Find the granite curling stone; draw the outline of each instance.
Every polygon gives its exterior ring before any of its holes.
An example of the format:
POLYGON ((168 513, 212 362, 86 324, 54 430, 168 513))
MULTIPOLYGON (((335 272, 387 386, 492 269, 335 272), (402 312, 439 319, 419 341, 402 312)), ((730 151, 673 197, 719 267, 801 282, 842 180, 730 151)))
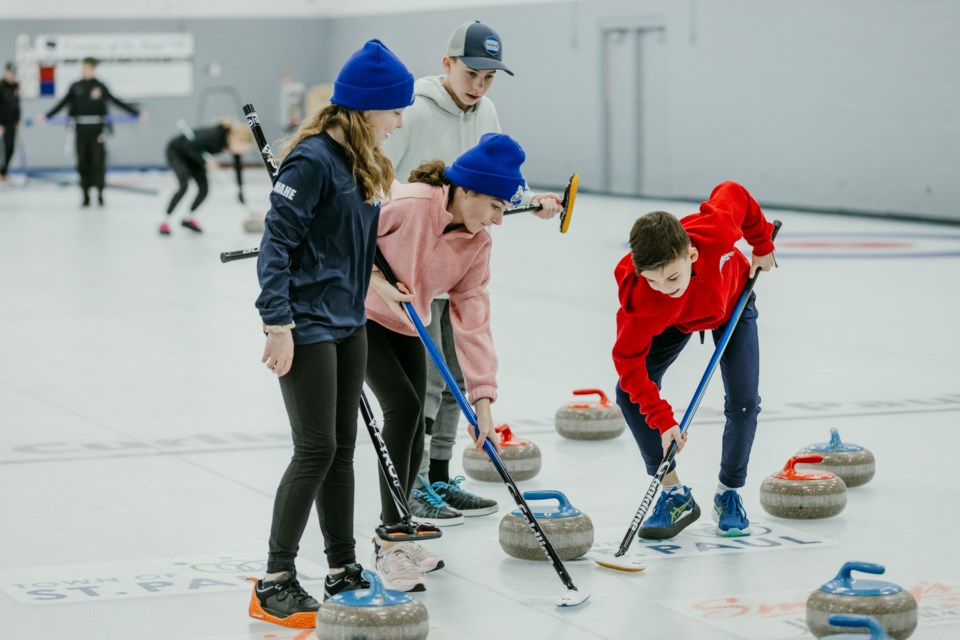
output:
POLYGON ((611 439, 620 435, 626 429, 626 423, 619 407, 610 401, 602 390, 596 389, 581 389, 572 391, 574 395, 582 395, 597 394, 600 398, 597 403, 583 402, 576 402, 567 404, 559 408, 555 415, 555 426, 558 433, 565 438, 580 440, 598 440, 611 439))
POLYGON ((846 487, 842 479, 829 472, 819 472, 799 473, 794 465, 801 463, 819 463, 823 458, 819 455, 809 455, 791 457, 781 471, 766 478, 760 487, 760 502, 765 511, 774 516, 792 519, 815 519, 831 517, 840 513, 847 503, 846 487))
MULTIPOLYGON (((543 490, 523 492, 526 501, 545 500, 556 500, 559 504, 554 508, 547 510, 530 509, 561 560, 570 560, 580 557, 589 551, 594 541, 594 527, 589 517, 571 505, 565 494, 559 491, 543 490)), ((504 516, 499 525, 499 542, 504 551, 512 557, 525 560, 547 560, 548 558, 536 538, 527 520, 519 509, 504 516)))
POLYGON ((845 443, 841 440, 837 429, 832 428, 830 442, 812 444, 799 451, 797 455, 818 454, 823 457, 823 462, 813 465, 798 465, 797 469, 818 469, 832 473, 840 477, 848 488, 864 485, 872 479, 875 473, 875 458, 872 452, 862 446, 851 443, 845 443))
MULTIPOLYGON (((500 451, 499 455, 506 469, 514 481, 519 481, 531 479, 539 473, 542 463, 541 450, 533 443, 515 437, 507 424, 502 424, 495 428, 499 437, 500 451)), ((491 482, 500 482, 501 478, 486 452, 482 449, 478 451, 471 442, 464 450, 462 462, 465 474, 475 480, 491 482)))
POLYGON ((321 640, 421 640, 426 639, 429 631, 429 620, 426 607, 404 593, 385 589, 379 575, 366 569, 362 575, 370 584, 370 588, 347 591, 334 595, 322 604, 316 616, 316 636, 321 640))
POLYGON ((251 213, 248 217, 243 220, 243 227, 246 232, 251 233, 263 233, 265 229, 265 224, 264 217, 257 214, 251 213))
POLYGON ((818 638, 843 633, 844 628, 830 624, 829 617, 835 614, 847 614, 869 616, 875 619, 892 638, 904 640, 914 632, 918 622, 917 602, 911 594, 894 583, 876 580, 860 580, 851 578, 851 571, 857 571, 874 574, 882 574, 885 570, 884 566, 863 562, 847 562, 842 567, 836 577, 822 586, 808 597, 806 605, 806 622, 811 632, 818 638))
POLYGON ((868 616, 841 614, 831 615, 828 619, 829 623, 835 627, 854 628, 866 629, 869 634, 869 638, 864 638, 863 634, 859 632, 844 633, 829 636, 829 640, 891 640, 891 636, 888 635, 880 623, 873 618, 868 616))

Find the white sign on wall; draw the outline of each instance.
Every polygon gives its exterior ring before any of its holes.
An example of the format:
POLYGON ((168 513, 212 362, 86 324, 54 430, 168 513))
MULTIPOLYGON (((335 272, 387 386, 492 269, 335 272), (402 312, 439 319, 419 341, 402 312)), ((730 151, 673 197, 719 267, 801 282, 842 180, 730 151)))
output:
POLYGON ((92 57, 100 60, 96 74, 116 96, 129 100, 148 97, 185 97, 193 93, 194 42, 192 33, 148 33, 143 34, 70 34, 39 35, 31 40, 29 35, 21 34, 17 41, 17 62, 23 96, 28 98, 44 96, 62 97, 72 83, 81 78, 83 58, 92 57))

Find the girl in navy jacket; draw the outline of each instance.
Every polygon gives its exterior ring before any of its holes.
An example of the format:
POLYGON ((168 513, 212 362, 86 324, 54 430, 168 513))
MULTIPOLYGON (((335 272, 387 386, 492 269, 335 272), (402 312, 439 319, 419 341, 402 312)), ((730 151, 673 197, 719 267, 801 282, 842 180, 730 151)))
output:
POLYGON ((367 586, 356 560, 354 533, 354 452, 358 411, 367 357, 364 302, 372 271, 381 198, 388 197, 394 175, 391 163, 379 148, 388 135, 402 124, 401 113, 413 100, 413 76, 391 51, 377 40, 371 40, 350 58, 338 74, 330 104, 300 127, 284 150, 257 259, 261 293, 256 302, 267 338, 262 360, 278 377, 292 430, 294 453, 278 489, 274 505, 266 576, 255 584, 249 615, 286 626, 312 628, 320 604, 298 585, 294 563, 312 505, 316 504, 330 572, 324 584, 324 599, 338 592, 367 586))

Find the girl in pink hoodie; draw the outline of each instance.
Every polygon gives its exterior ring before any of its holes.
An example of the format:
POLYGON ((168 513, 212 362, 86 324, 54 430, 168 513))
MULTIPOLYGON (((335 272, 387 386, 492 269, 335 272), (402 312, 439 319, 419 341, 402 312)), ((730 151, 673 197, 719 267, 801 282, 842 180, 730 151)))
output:
MULTIPOLYGON (((378 399, 384 415, 383 437, 408 498, 415 482, 424 448, 424 424, 423 405, 426 389, 426 352, 400 303, 410 302, 425 325, 430 323, 431 301, 443 293, 449 296, 457 352, 466 383, 467 397, 476 411, 481 438, 473 438, 479 450, 485 438, 495 433, 490 405, 496 400, 497 360, 490 327, 490 309, 487 289, 490 273, 491 238, 486 228, 502 222, 504 210, 520 201, 525 183, 519 168, 525 158, 522 148, 508 136, 490 133, 481 137, 479 143, 446 167, 439 160, 425 163, 412 173, 409 185, 394 184, 391 201, 382 207, 378 231, 378 246, 401 282, 395 289, 378 273, 374 273, 366 300, 368 351, 366 381, 378 399)), ((424 573, 444 566, 440 557, 411 542, 387 543, 374 540, 377 570, 392 589, 417 592, 425 589, 424 573)), ((388 526, 401 520, 385 480, 381 477, 381 519, 388 526)), ((448 509, 438 497, 434 509, 448 509)), ((432 522, 451 524, 449 517, 432 522)), ((429 521, 429 514, 413 514, 429 521)))

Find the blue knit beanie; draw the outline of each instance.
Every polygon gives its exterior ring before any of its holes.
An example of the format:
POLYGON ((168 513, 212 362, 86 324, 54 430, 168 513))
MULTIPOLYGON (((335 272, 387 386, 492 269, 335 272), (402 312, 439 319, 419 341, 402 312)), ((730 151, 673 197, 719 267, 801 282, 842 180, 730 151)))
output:
POLYGON ((525 161, 525 153, 518 143, 505 134, 488 133, 481 136, 478 144, 458 157, 451 166, 445 167, 445 174, 450 181, 457 186, 510 202, 514 206, 519 204, 526 183, 520 171, 520 165, 525 161))
POLYGON ((366 42, 362 48, 351 56, 341 69, 334 84, 334 92, 330 102, 357 111, 398 109, 410 106, 413 102, 414 77, 402 62, 379 40, 373 39, 366 42))

